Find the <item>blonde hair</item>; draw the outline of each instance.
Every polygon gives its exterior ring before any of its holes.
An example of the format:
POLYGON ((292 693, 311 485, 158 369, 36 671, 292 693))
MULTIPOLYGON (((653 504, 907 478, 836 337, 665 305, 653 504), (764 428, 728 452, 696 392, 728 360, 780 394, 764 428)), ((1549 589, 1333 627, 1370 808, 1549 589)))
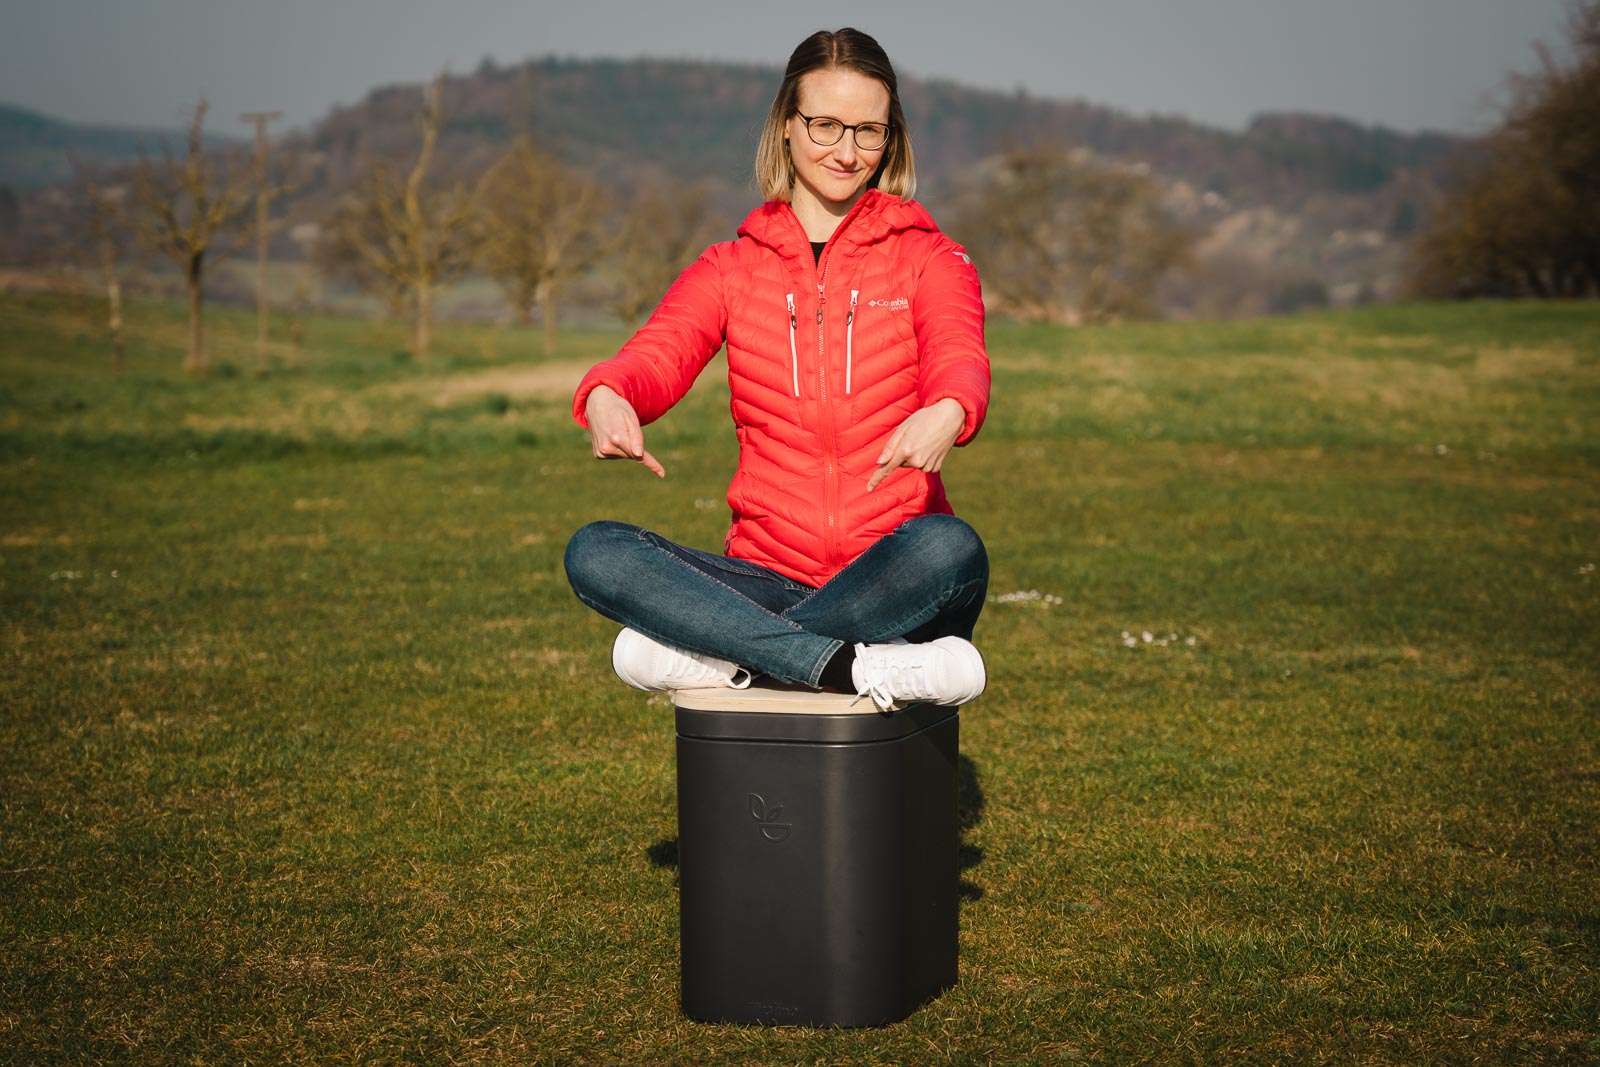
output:
POLYGON ((791 201, 796 176, 783 128, 796 112, 800 77, 814 70, 847 69, 879 81, 888 89, 890 134, 878 167, 865 186, 911 200, 916 186, 914 157, 909 133, 898 95, 896 76, 888 58, 874 38, 848 26, 835 31, 819 30, 807 37, 790 55, 782 82, 770 108, 758 142, 755 161, 755 181, 764 200, 791 201))

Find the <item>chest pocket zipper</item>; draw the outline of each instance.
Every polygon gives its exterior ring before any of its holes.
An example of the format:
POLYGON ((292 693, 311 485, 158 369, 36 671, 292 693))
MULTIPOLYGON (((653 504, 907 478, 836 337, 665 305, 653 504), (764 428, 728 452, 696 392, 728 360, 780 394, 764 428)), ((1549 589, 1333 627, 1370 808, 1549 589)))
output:
POLYGON ((847 315, 845 394, 851 394, 852 337, 854 312, 857 304, 858 289, 851 289, 850 306, 847 315))
POLYGON ((791 351, 793 390, 795 397, 799 398, 800 392, 798 385, 798 361, 796 348, 795 335, 797 323, 794 299, 794 294, 791 292, 786 294, 786 302, 789 319, 789 344, 791 351))

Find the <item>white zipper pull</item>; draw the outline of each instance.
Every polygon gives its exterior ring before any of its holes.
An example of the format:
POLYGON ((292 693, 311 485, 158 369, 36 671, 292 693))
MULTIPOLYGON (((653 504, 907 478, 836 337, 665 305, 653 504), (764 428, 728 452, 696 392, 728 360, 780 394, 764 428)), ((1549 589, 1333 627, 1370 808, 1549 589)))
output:
POLYGON ((847 396, 851 391, 852 335, 853 329, 853 317, 859 290, 851 289, 850 304, 847 316, 847 339, 845 389, 847 396))
POLYGON ((786 294, 786 302, 789 319, 789 343, 791 351, 793 385, 794 395, 798 398, 800 394, 798 383, 798 362, 795 338, 797 320, 794 299, 794 294, 791 292, 786 294))

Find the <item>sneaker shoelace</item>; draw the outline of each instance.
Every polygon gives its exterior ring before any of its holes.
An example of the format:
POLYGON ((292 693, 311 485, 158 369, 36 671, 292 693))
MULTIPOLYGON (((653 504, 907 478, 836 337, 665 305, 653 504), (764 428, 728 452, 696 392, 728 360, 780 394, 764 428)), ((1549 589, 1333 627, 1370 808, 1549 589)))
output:
MULTIPOLYGON (((734 688, 747 688, 753 678, 746 670, 743 684, 734 681, 721 669, 705 661, 697 654, 677 648, 669 658, 668 664, 662 674, 662 684, 668 688, 700 688, 726 684, 734 688)), ((736 667, 732 673, 736 676, 743 668, 736 667)))
POLYGON ((927 672, 928 662, 908 662, 889 660, 868 665, 867 669, 868 693, 880 709, 886 712, 892 710, 897 696, 902 699, 927 699, 931 694, 931 686, 927 672))
POLYGON ((663 673, 664 684, 703 683, 712 683, 723 680, 721 674, 714 667, 699 660, 685 652, 673 657, 667 668, 663 673))

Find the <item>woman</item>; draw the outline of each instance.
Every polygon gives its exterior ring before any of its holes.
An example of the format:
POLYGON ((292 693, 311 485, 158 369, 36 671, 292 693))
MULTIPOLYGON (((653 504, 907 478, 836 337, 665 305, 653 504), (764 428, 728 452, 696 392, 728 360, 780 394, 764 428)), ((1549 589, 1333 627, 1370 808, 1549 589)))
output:
POLYGON ((986 684, 983 659, 969 640, 986 595, 989 562, 979 535, 953 513, 938 474, 949 449, 969 443, 984 420, 990 385, 979 280, 970 259, 916 201, 912 148, 889 59, 869 35, 849 28, 809 36, 792 54, 757 147, 757 178, 766 201, 746 217, 733 240, 712 245, 676 279, 651 317, 614 357, 592 367, 575 392, 572 416, 589 431, 597 459, 630 458, 665 478, 663 466, 644 446, 642 429, 677 402, 725 342, 740 460, 726 497, 734 518, 720 555, 689 548, 633 524, 607 520, 586 524, 570 540, 564 557, 568 578, 579 600, 625 626, 613 648, 613 667, 625 682, 643 690, 748 685, 755 674, 809 687, 868 695, 886 713, 917 701, 959 705, 977 696, 986 684))

